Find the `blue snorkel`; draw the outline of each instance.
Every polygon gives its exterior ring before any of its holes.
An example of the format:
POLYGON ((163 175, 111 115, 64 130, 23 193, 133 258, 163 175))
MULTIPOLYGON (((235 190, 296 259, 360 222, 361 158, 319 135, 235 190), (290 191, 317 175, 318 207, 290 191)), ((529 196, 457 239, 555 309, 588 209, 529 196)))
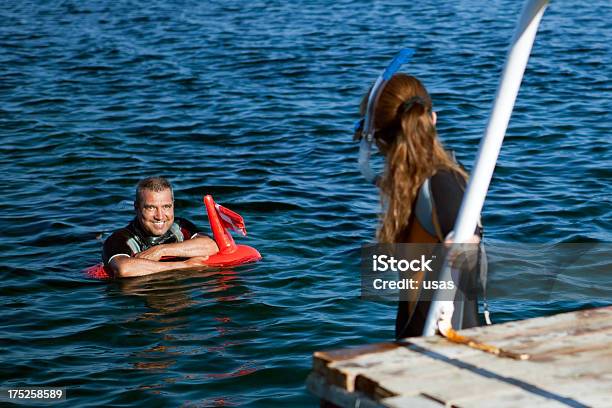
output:
POLYGON ((414 54, 414 50, 407 48, 401 50, 393 59, 381 75, 376 80, 369 94, 368 99, 365 117, 356 124, 355 129, 357 132, 361 128, 360 149, 358 162, 360 171, 369 183, 376 184, 379 177, 370 165, 371 148, 375 133, 374 124, 374 114, 376 105, 384 87, 401 65, 407 62, 414 54))

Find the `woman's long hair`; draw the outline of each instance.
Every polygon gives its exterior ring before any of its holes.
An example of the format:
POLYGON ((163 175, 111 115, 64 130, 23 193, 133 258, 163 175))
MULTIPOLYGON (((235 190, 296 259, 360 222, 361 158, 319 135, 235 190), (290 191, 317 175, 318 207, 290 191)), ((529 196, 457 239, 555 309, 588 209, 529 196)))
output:
MULTIPOLYGON (((386 167, 379 184, 383 202, 387 208, 377 234, 378 242, 383 243, 392 243, 403 242, 411 218, 413 206, 419 190, 424 181, 441 169, 451 170, 467 178, 465 171, 455 162, 444 148, 438 138, 432 114, 432 103, 431 98, 420 81, 414 77, 403 74, 395 74, 386 85, 381 94, 375 109, 374 118, 375 133, 374 138, 380 150, 386 157, 386 167)), ((367 94, 362 103, 362 114, 367 103, 367 94)))

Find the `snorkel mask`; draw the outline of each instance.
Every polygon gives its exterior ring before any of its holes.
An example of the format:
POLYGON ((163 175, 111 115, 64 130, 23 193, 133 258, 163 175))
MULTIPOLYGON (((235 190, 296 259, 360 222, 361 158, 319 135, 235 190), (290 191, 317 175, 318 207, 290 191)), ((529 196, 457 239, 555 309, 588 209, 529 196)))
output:
POLYGON ((407 62, 414 54, 414 50, 406 48, 401 50, 394 58, 383 72, 377 79, 372 88, 369 94, 365 116, 356 123, 355 128, 355 134, 361 130, 361 134, 359 138, 360 146, 359 157, 358 162, 361 173, 368 182, 376 185, 377 181, 380 177, 372 168, 370 162, 371 150, 375 132, 374 125, 374 114, 376 105, 384 87, 401 65, 407 62))

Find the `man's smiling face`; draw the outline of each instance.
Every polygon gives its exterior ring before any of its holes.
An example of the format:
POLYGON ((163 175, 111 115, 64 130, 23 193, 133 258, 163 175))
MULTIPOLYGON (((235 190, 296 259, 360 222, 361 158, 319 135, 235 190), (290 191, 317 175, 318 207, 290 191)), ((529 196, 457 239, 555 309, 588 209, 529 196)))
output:
POLYGON ((153 236, 160 236, 165 234, 170 228, 174 221, 174 209, 173 196, 170 189, 166 189, 158 192, 146 189, 141 191, 139 202, 136 207, 137 217, 142 228, 149 234, 153 236))

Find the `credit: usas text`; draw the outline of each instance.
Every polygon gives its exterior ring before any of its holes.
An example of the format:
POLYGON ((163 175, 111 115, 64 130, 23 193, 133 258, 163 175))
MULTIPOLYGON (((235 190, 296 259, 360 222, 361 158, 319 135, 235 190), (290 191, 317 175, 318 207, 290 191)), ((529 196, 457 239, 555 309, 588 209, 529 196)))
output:
POLYGON ((439 289, 444 290, 451 290, 455 289, 455 285, 452 280, 446 281, 435 281, 426 280, 422 282, 411 278, 409 279, 390 280, 377 278, 372 281, 372 285, 375 290, 417 290, 421 288, 429 290, 435 290, 439 289))
POLYGON ((362 299, 385 300, 403 300, 414 299, 431 300, 436 293, 448 293, 448 298, 453 298, 455 291, 463 289, 458 278, 460 274, 455 273, 450 276, 442 276, 441 270, 447 255, 448 249, 445 245, 437 244, 377 244, 362 247, 361 268, 361 295, 362 299))

